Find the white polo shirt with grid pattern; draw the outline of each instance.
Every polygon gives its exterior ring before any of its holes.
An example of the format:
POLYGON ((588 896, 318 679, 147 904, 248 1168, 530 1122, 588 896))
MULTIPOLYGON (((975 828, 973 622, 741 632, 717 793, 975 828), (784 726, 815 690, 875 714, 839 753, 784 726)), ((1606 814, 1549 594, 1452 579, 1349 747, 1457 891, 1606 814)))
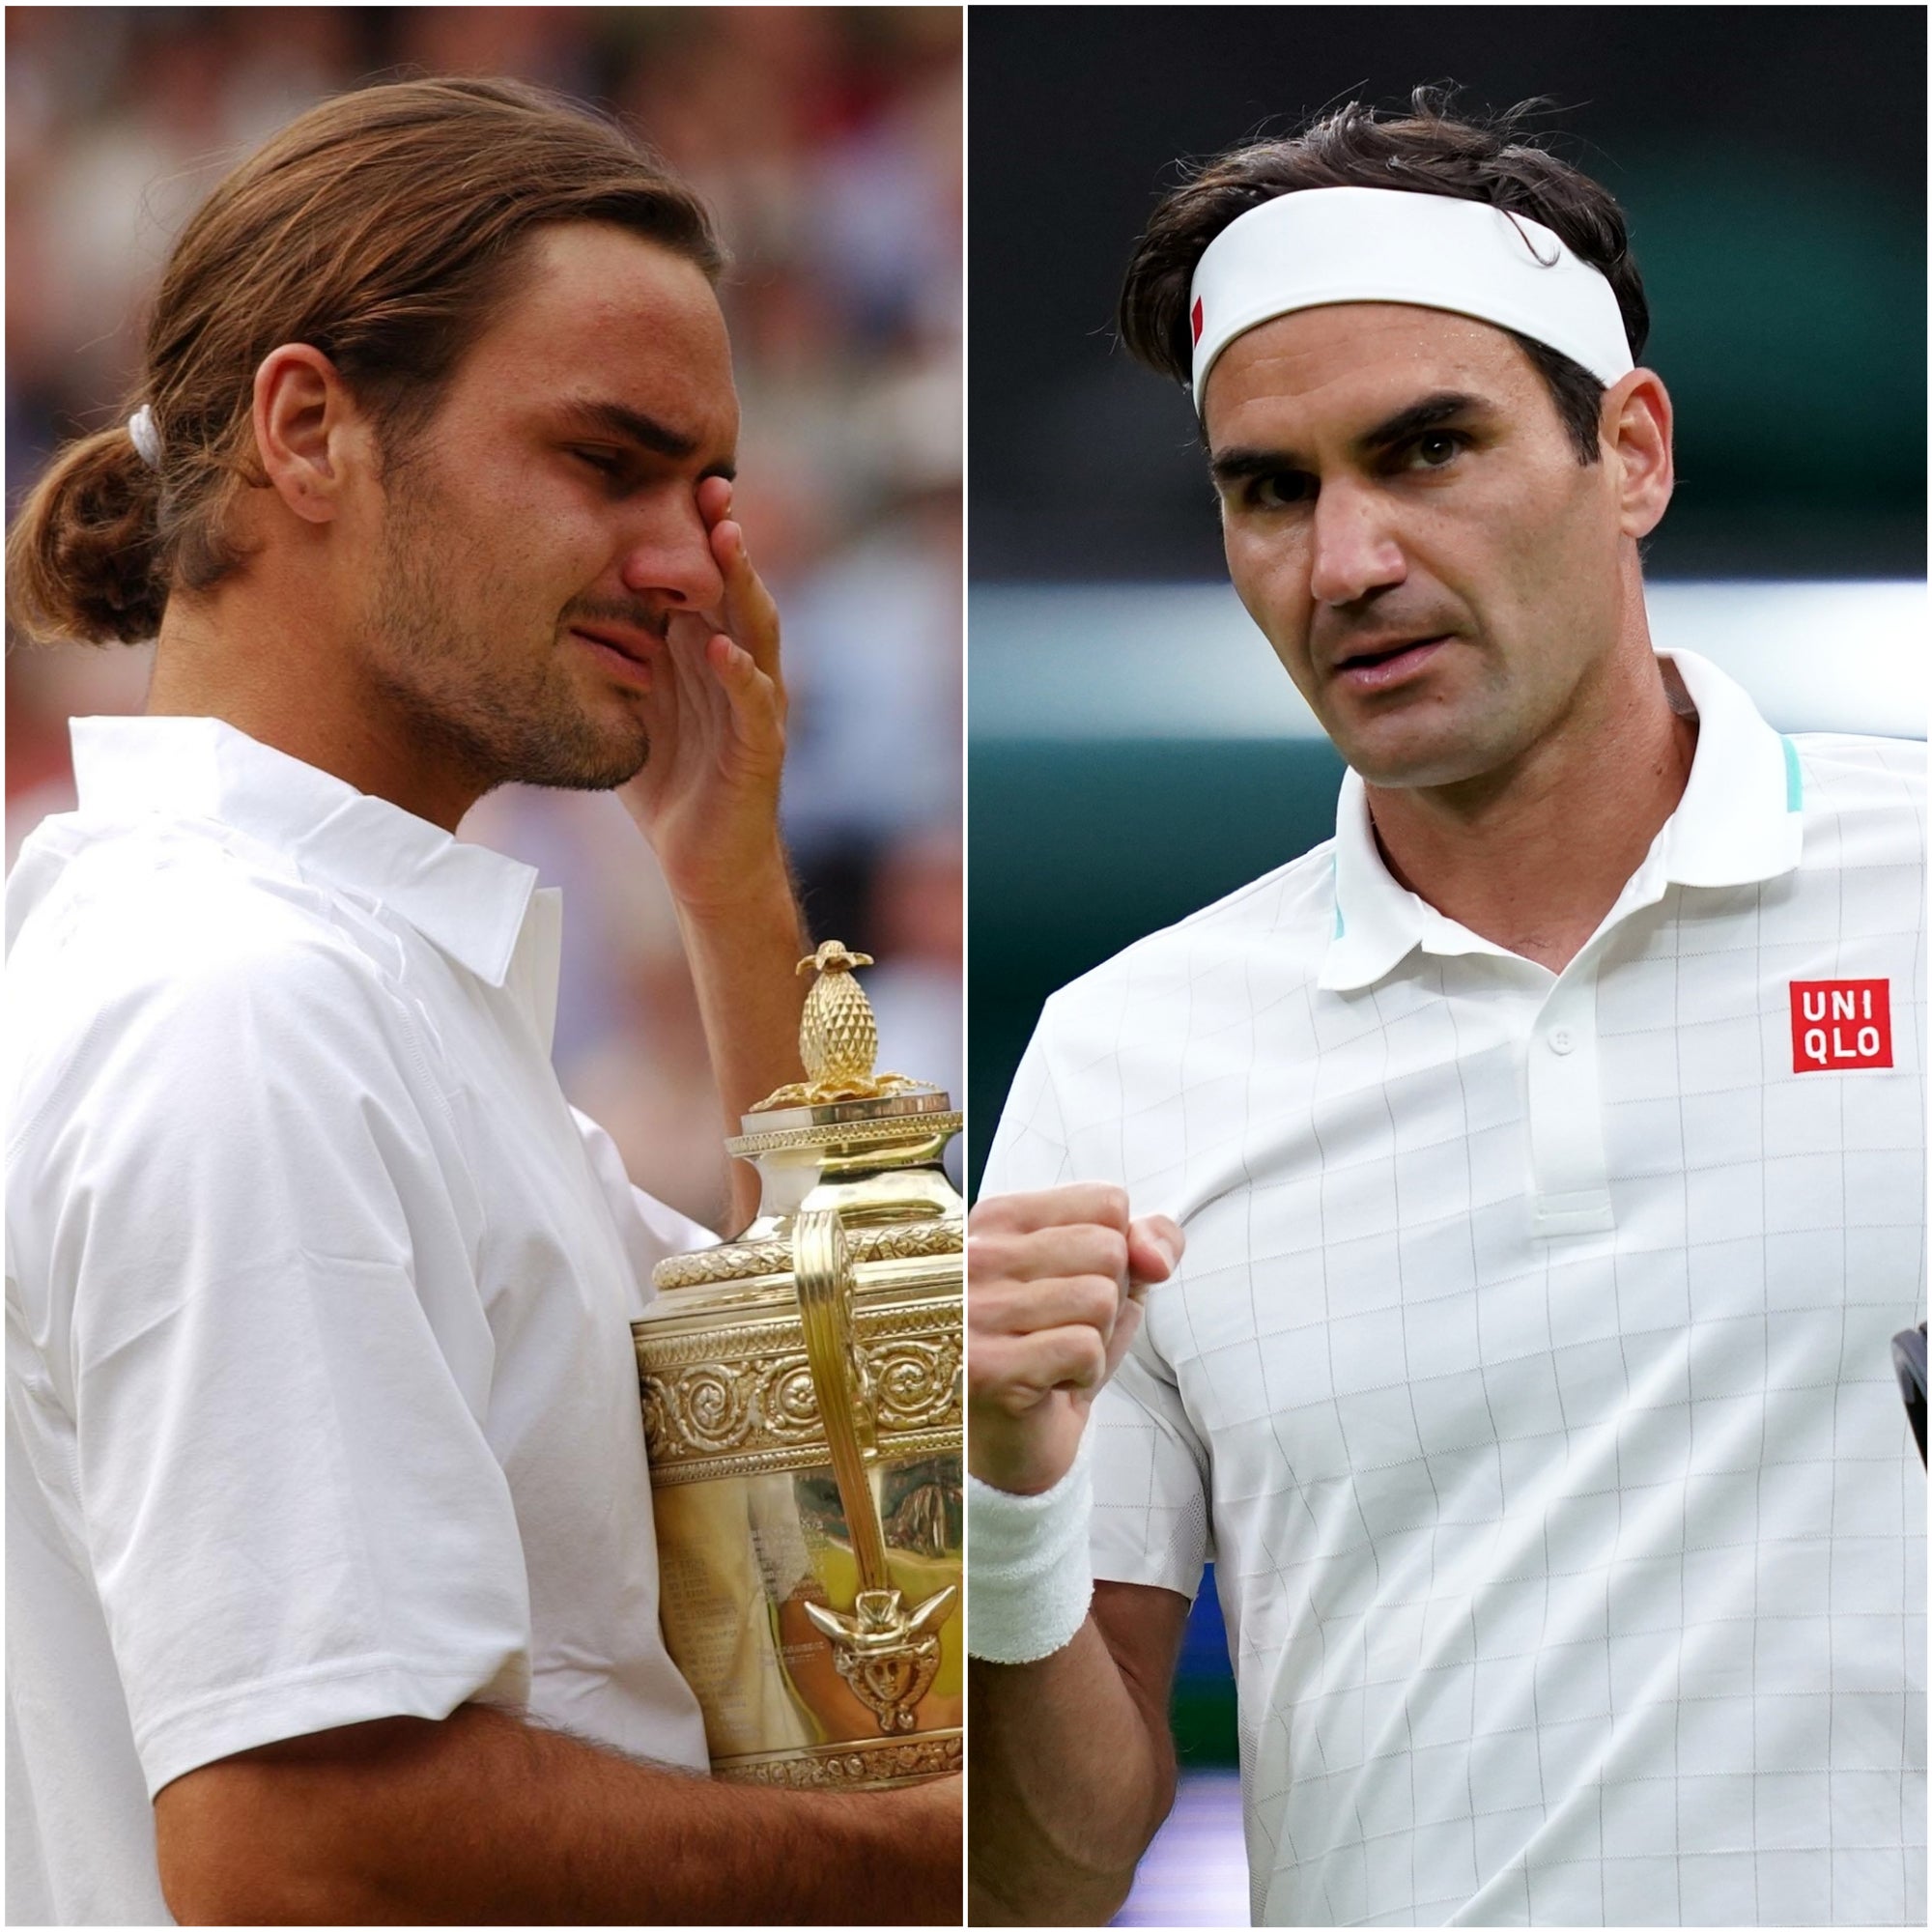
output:
POLYGON ((983 1192, 1106 1179, 1185 1225, 1188 1251, 1095 1411, 1095 1576, 1194 1593, 1212 1555, 1236 1664, 1253 1909, 1258 1923, 1925 1923, 1924 1480, 1894 1380, 1889 1340, 1923 1315, 1923 747, 1899 741, 1777 736, 1714 667, 1677 656, 1701 729, 1686 795, 1593 939, 1560 975, 1497 949, 1398 886, 1378 860, 1359 779, 1345 781, 1334 841, 1128 950, 1052 998, 1013 1086, 983 1192))

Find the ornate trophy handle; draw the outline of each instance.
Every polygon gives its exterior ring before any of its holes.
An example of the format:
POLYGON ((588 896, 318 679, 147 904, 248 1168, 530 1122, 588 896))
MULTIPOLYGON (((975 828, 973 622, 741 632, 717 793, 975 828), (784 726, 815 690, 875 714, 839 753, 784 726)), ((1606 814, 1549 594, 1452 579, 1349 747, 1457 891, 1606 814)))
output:
POLYGON ((810 1369, 843 1511, 858 1565, 862 1592, 890 1588, 882 1525, 869 1482, 855 1409, 864 1393, 855 1385, 851 1304, 855 1285, 842 1222, 835 1209, 807 1209, 797 1214, 794 1233, 794 1273, 810 1369))
MULTIPOLYGON (((809 1618, 832 1642, 836 1668, 888 1734, 913 1730, 917 1706, 937 1673, 941 1650, 936 1631, 957 1598, 952 1584, 909 1610, 890 1579, 883 1529, 869 1478, 857 1410, 864 1402, 863 1365, 854 1347, 851 1309, 855 1287, 842 1222, 834 1209, 806 1209, 797 1214, 794 1231, 794 1275, 810 1374, 860 1579, 856 1602, 849 1614, 809 1602, 803 1605, 809 1618)), ((865 1414, 867 1439, 872 1435, 869 1409, 865 1414)))

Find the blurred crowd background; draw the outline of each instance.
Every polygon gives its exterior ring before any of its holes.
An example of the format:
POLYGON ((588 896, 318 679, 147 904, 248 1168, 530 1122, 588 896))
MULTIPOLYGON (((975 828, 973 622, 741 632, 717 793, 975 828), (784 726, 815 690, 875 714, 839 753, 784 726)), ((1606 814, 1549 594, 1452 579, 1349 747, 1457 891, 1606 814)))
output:
MULTIPOLYGON (((714 210, 735 264, 724 295, 744 409, 736 510, 781 609, 792 714, 784 816, 814 938, 838 937, 879 961, 866 980, 879 1016, 882 1065, 961 1093, 961 14, 957 8, 515 7, 8 8, 6 472, 10 509, 61 439, 114 419, 136 370, 148 298, 176 233, 216 180, 256 142, 325 96, 380 79, 430 73, 506 74, 548 85, 623 116, 698 188, 714 210)), ((639 1184, 715 1226, 724 1208, 716 1101, 670 906, 648 851, 611 797, 510 788, 482 801, 461 835, 534 864, 565 892, 566 934, 555 1056, 568 1094, 614 1134, 639 1184)), ((8 858, 43 814, 71 807, 67 719, 141 708, 149 651, 10 647, 6 713, 8 858)))

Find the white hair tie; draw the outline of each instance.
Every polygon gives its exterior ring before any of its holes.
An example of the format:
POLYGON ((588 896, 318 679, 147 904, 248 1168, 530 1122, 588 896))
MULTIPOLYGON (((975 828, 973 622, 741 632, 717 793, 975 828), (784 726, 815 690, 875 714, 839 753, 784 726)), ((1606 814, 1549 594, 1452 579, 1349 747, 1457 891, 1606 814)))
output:
POLYGON ((1487 203, 1409 190, 1348 186, 1286 192, 1241 214, 1215 237, 1199 260, 1191 284, 1192 398, 1200 413, 1212 363, 1234 338, 1264 322, 1313 306, 1370 301, 1408 304, 1467 315, 1518 332, 1565 355, 1608 387, 1634 367, 1617 298, 1605 276, 1574 254, 1546 225, 1487 203))
POLYGON ((152 469, 158 470, 161 465, 161 442, 151 406, 143 404, 130 417, 126 425, 128 433, 143 463, 152 469))

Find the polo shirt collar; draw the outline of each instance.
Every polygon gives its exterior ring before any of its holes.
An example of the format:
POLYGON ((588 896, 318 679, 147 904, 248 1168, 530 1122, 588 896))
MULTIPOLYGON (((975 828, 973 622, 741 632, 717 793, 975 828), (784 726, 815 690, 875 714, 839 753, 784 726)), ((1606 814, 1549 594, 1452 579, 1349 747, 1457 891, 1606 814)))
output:
POLYGON ((290 858, 302 872, 388 907, 459 963, 494 986, 504 985, 539 876, 533 868, 456 838, 388 802, 360 792, 342 780, 262 744, 218 719, 184 717, 102 717, 71 721, 73 767, 81 813, 122 818, 149 815, 215 821, 290 858))
MULTIPOLYGON (((1698 739, 1685 793, 1610 917, 1616 918, 1662 895, 1665 886, 1728 887, 1762 881, 1795 869, 1802 847, 1802 781, 1795 748, 1766 724, 1746 693, 1707 660, 1688 652, 1659 653, 1674 665, 1700 721, 1698 739)), ((1383 977, 1416 948, 1437 954, 1485 952, 1508 959, 1516 956, 1445 917, 1393 878, 1378 854, 1362 780, 1350 769, 1345 776, 1338 804, 1334 857, 1335 923, 1318 983, 1325 990, 1360 990, 1383 977)))

